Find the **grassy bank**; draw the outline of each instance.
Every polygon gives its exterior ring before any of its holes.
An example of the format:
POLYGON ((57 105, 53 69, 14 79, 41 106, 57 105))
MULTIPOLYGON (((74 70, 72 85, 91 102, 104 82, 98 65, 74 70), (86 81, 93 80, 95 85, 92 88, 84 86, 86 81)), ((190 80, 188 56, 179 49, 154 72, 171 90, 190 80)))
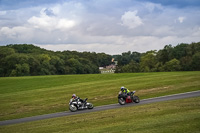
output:
POLYGON ((127 107, 97 112, 82 114, 73 116, 69 116, 38 121, 26 123, 12 125, 6 126, 0 126, 0 132, 9 133, 15 132, 16 133, 47 133, 56 132, 63 133, 67 132, 74 133, 78 132, 91 133, 102 133, 106 132, 113 133, 129 132, 140 133, 167 133, 171 132, 190 133, 198 133, 200 130, 199 122, 200 120, 200 97, 194 97, 196 98, 191 98, 171 101, 155 103, 151 104, 134 106, 132 107, 127 107))
POLYGON ((200 90, 200 71, 195 72, 171 72, 149 73, 138 73, 116 74, 108 74, 74 75, 50 76, 43 76, 21 77, 14 77, 0 78, 0 120, 19 118, 30 116, 63 111, 68 110, 68 102, 74 92, 75 93, 82 98, 88 97, 88 101, 93 103, 96 106, 108 104, 117 103, 117 95, 119 91, 121 86, 124 86, 131 90, 137 90, 136 94, 142 99, 158 96, 185 92, 189 91, 200 90))

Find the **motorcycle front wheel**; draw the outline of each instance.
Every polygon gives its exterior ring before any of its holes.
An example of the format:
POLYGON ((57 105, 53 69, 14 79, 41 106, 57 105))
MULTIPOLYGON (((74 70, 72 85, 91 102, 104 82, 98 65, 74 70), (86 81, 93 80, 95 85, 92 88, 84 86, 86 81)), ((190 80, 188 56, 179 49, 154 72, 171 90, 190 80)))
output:
POLYGON ((118 101, 120 105, 125 105, 125 100, 123 98, 119 98, 118 101))
POLYGON ((139 103, 140 101, 140 100, 138 96, 134 96, 133 99, 135 103, 139 103))
POLYGON ((77 107, 73 105, 70 105, 69 109, 72 113, 73 112, 77 111, 77 107))

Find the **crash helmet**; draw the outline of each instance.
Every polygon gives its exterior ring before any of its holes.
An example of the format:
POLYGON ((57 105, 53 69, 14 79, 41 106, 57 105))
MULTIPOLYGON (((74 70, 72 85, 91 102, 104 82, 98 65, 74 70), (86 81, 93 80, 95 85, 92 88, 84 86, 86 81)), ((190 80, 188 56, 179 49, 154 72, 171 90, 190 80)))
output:
POLYGON ((123 85, 121 88, 121 91, 123 91, 125 87, 123 85))
POLYGON ((74 94, 73 93, 72 98, 76 98, 76 94, 74 94))

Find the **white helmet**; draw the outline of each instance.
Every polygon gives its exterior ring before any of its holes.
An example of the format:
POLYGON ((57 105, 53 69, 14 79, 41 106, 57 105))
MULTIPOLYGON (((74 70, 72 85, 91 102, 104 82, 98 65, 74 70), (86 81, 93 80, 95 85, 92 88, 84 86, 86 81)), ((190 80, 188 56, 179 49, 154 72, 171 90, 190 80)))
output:
POLYGON ((121 89, 122 90, 126 87, 122 86, 121 89))
POLYGON ((74 94, 73 93, 72 98, 77 96, 75 95, 77 94, 74 94))

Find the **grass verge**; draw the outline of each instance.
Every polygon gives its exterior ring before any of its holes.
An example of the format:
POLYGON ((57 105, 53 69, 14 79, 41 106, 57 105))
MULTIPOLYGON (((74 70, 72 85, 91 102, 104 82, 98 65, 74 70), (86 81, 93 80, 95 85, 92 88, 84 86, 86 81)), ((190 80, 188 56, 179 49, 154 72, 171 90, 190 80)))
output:
POLYGON ((82 132, 87 133, 106 133, 104 132, 113 133, 129 132, 140 133, 165 133, 174 132, 179 133, 177 132, 184 133, 199 133, 200 129, 200 123, 199 125, 200 117, 200 97, 196 97, 194 98, 190 98, 156 103, 144 105, 140 105, 131 107, 126 107, 122 108, 103 111, 76 115, 50 119, 38 121, 19 124, 4 126, 0 126, 0 132, 9 133, 15 132, 16 133, 50 133, 54 132, 65 133, 67 132, 74 133, 82 132))

